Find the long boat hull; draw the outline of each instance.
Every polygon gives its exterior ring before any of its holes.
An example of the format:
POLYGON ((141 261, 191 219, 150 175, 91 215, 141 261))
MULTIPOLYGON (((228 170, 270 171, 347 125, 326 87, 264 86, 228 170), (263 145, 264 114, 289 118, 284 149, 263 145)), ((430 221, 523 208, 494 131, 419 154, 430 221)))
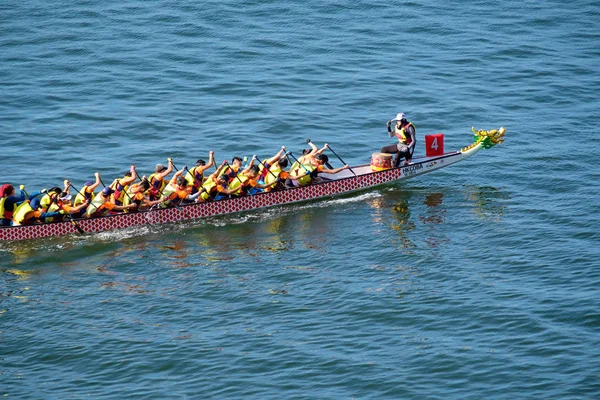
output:
MULTIPOLYGON (((351 171, 345 170, 333 175, 327 175, 327 179, 320 183, 302 187, 210 202, 196 203, 173 208, 147 210, 134 213, 125 213, 89 219, 76 219, 77 226, 86 233, 92 233, 138 226, 164 224, 180 221, 195 220, 213 216, 242 212, 256 209, 307 201, 341 195, 372 188, 409 178, 415 177, 453 164, 473 155, 483 148, 481 143, 466 149, 438 156, 415 159, 410 165, 381 171, 373 172, 369 165, 353 166, 351 171)), ((38 238, 62 236, 79 232, 71 221, 61 222, 0 228, 0 241, 14 241, 38 238)))

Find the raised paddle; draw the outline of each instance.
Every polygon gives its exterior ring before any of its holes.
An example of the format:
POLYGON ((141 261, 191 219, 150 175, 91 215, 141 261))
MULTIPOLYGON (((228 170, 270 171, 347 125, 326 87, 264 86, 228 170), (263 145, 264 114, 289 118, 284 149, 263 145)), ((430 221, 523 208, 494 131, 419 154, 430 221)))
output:
MULTIPOLYGON (((344 162, 344 161, 328 144, 327 147, 344 165, 349 165, 344 162)), ((349 170, 356 176, 357 176, 355 172, 353 171, 351 167, 348 167, 349 170)), ((307 142, 310 142, 310 139, 307 139, 307 142)))

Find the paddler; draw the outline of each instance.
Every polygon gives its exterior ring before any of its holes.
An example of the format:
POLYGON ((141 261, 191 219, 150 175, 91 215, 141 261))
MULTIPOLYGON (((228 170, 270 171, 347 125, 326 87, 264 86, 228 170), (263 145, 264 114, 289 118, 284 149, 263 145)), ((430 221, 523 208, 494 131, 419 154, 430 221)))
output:
MULTIPOLYGON (((88 202, 84 203, 74 207, 71 203, 72 197, 68 192, 63 192, 59 194, 59 195, 55 204, 53 204, 50 208, 51 211, 58 211, 61 215, 68 214, 75 216, 82 216, 85 209, 88 205, 88 202)), ((45 219, 45 222, 52 222, 59 219, 62 220, 61 218, 50 217, 45 219)))
POLYGON ((288 166, 288 161, 287 157, 282 157, 285 153, 286 149, 283 145, 281 150, 273 157, 260 163, 259 167, 260 171, 259 183, 262 183, 268 186, 263 190, 268 191, 284 188, 283 184, 277 185, 278 182, 274 183, 278 179, 283 182, 289 176, 288 172, 283 170, 288 166))
POLYGON ((180 205, 184 200, 193 201, 201 195, 201 191, 194 194, 190 194, 191 189, 188 185, 187 180, 182 175, 185 171, 180 169, 173 177, 169 183, 165 188, 164 195, 161 199, 161 206, 166 207, 170 205, 180 205))
POLYGON ((311 162, 299 165, 296 169, 291 170, 288 178, 286 181, 286 186, 291 187, 306 186, 312 183, 317 178, 319 173, 335 174, 349 168, 349 166, 345 165, 339 168, 331 169, 324 167, 328 162, 328 157, 324 154, 317 154, 311 162))
POLYGON ((215 200, 219 193, 218 188, 219 182, 219 177, 223 176, 221 182, 223 185, 227 185, 228 177, 227 175, 222 175, 222 171, 229 165, 226 159, 217 169, 216 171, 207 178, 199 191, 199 196, 196 200, 196 202, 210 201, 215 200))
POLYGON ((151 186, 148 192, 148 196, 152 202, 153 201, 159 199, 162 191, 166 185, 164 178, 170 174, 173 170, 173 166, 172 159, 168 157, 168 167, 166 167, 162 164, 157 164, 155 168, 155 173, 151 174, 148 179, 151 186))
POLYGON ((125 200, 127 196, 127 191, 132 183, 136 181, 137 177, 136 169, 134 165, 131 165, 129 172, 125 173, 123 178, 118 179, 110 186, 114 191, 113 195, 114 203, 120 206, 125 204, 125 200))
POLYGON ((147 209, 162 202, 161 200, 151 201, 144 193, 150 188, 150 184, 144 175, 141 182, 131 185, 128 190, 128 196, 126 199, 127 202, 131 197, 131 201, 137 205, 137 210, 147 209))
POLYGON ((111 211, 120 211, 133 209, 137 207, 136 203, 125 206, 119 206, 112 202, 112 195, 115 191, 109 187, 105 187, 101 192, 97 194, 87 208, 85 215, 88 218, 97 217, 102 216, 107 214, 111 211))
POLYGON ((298 160, 299 163, 308 163, 312 162, 317 155, 321 154, 328 148, 328 144, 326 143, 325 143, 323 148, 320 149, 313 143, 308 138, 307 142, 311 148, 312 149, 305 149, 302 151, 302 155, 298 160))
POLYGON ((396 154, 394 161, 394 166, 395 168, 399 167, 401 158, 405 159, 404 165, 408 165, 410 163, 416 143, 416 130, 413 123, 406 120, 406 117, 404 113, 398 113, 395 118, 387 122, 387 129, 390 137, 395 137, 399 140, 397 144, 383 147, 381 150, 382 153, 396 154), (391 128, 391 124, 395 121, 394 131, 391 128))
POLYGON ((32 208, 39 211, 45 212, 51 204, 55 202, 59 194, 63 191, 58 187, 52 187, 50 190, 42 189, 42 191, 30 195, 28 199, 32 208))
POLYGON ((19 196, 15 196, 15 191, 13 186, 9 184, 5 184, 0 187, 0 226, 10 226, 12 217, 14 212, 18 205, 26 200, 26 195, 24 191, 25 187, 24 185, 19 186, 21 190, 19 196))
POLYGON ((76 207, 82 204, 91 202, 91 201, 95 196, 94 190, 101 184, 101 181, 99 172, 95 172, 95 182, 89 181, 85 182, 83 187, 79 190, 72 204, 76 207))
POLYGON ((195 166, 191 169, 186 172, 185 178, 188 183, 188 187, 191 187, 191 194, 197 193, 200 189, 205 180, 204 173, 207 169, 214 165, 215 165, 214 156, 214 151, 210 151, 208 164, 202 159, 197 160, 195 166))
POLYGON ((242 166, 243 162, 242 158, 235 156, 237 157, 233 157, 232 162, 231 164, 227 164, 222 172, 222 174, 227 176, 227 183, 232 183, 235 178, 238 174, 240 169, 242 166))

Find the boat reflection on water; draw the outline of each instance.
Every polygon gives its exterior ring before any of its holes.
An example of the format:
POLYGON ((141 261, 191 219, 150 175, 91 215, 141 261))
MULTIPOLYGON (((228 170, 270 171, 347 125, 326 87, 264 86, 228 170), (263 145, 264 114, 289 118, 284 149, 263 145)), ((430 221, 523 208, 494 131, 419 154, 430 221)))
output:
POLYGON ((499 222, 502 218, 506 209, 506 201, 511 199, 510 193, 494 187, 488 187, 466 186, 466 196, 469 201, 473 203, 475 214, 485 219, 490 219, 499 222))
MULTIPOLYGON (((372 214, 373 222, 391 229, 396 235, 395 239, 399 247, 405 250, 419 247, 420 241, 429 248, 436 248, 445 243, 449 243, 451 239, 440 226, 446 223, 449 214, 453 205, 460 202, 454 191, 434 192, 418 189, 403 190, 393 189, 376 198, 371 199, 367 202, 373 209, 372 214)), ((463 192, 475 214, 480 217, 491 218, 498 221, 502 218, 505 209, 504 200, 509 199, 509 195, 491 187, 467 187, 463 192)), ((460 209, 455 212, 460 214, 460 209)))
POLYGON ((190 245, 194 247, 193 253, 202 255, 205 265, 217 265, 236 258, 243 252, 243 256, 258 259, 267 254, 273 255, 295 249, 326 252, 331 229, 328 219, 330 212, 327 208, 311 207, 299 210, 290 208, 264 213, 251 213, 242 217, 225 216, 207 221, 200 229, 196 229, 192 234, 193 239, 190 245))

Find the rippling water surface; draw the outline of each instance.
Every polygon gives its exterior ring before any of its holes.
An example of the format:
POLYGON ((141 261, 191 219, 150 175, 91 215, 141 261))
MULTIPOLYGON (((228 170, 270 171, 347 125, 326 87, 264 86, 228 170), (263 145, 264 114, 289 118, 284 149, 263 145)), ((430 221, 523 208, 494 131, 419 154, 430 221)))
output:
POLYGON ((402 110, 417 125, 418 154, 424 153, 424 134, 444 131, 447 151, 471 144, 470 129, 507 127, 506 142, 456 166, 397 185, 352 196, 183 224, 0 245, 0 394, 6 398, 324 398, 472 398, 600 398, 600 299, 597 134, 600 79, 600 6, 595 1, 523 1, 297 2, 281 0, 178 2, 7 1, 0 4, 0 134, 3 138, 0 183, 25 184, 30 190, 57 185, 66 177, 79 186, 97 171, 108 181, 135 164, 145 174, 169 156, 181 167, 214 150, 219 160, 238 155, 270 156, 283 144, 298 152, 308 136, 317 143, 328 142, 349 164, 367 163, 371 153, 389 143, 384 123, 402 110))

